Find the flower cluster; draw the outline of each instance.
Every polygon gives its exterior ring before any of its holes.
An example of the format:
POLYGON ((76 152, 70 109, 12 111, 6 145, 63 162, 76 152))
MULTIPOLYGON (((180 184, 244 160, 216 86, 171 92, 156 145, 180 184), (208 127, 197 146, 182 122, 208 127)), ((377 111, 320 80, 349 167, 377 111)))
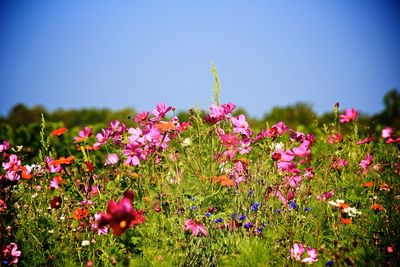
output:
POLYGON ((300 261, 306 263, 313 263, 318 261, 318 256, 317 251, 315 248, 307 247, 306 250, 303 248, 306 247, 302 244, 295 243, 291 249, 290 250, 291 258, 297 261, 300 261), (302 258, 301 258, 305 251, 307 253, 306 257, 302 258))

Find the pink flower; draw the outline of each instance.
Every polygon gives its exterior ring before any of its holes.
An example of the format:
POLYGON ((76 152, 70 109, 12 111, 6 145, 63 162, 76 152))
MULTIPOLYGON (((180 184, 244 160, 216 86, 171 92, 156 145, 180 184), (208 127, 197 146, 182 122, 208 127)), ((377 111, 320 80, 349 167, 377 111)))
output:
POLYGON ((360 164, 361 168, 365 170, 368 170, 369 166, 371 165, 373 160, 373 156, 369 154, 360 162, 360 164))
POLYGON ((342 169, 343 167, 348 165, 349 162, 341 158, 337 158, 333 164, 332 165, 333 169, 338 170, 342 169))
POLYGON ((330 144, 336 144, 343 141, 343 135, 340 133, 336 133, 334 134, 333 134, 328 138, 327 143, 330 144))
POLYGON ((111 228, 114 235, 119 235, 129 228, 142 223, 147 219, 142 215, 142 211, 138 211, 132 206, 132 202, 134 195, 133 191, 128 190, 124 193, 124 197, 118 202, 112 200, 108 201, 107 206, 106 213, 102 213, 98 221, 98 228, 102 228, 108 224, 111 228))
POLYGON ((12 242, 8 245, 4 246, 2 250, 2 256, 1 258, 5 261, 14 265, 15 263, 15 266, 18 262, 21 255, 21 251, 18 250, 18 248, 17 244, 12 242))
POLYGON ((353 109, 346 109, 344 114, 342 114, 339 116, 341 124, 342 123, 346 123, 350 122, 355 121, 358 115, 358 111, 356 109, 352 108, 353 109))
POLYGON ((5 140, 1 145, 0 143, 0 153, 4 152, 4 151, 8 150, 9 146, 9 142, 5 140))
POLYGON ((110 132, 107 130, 102 129, 102 133, 100 133, 96 134, 96 136, 97 142, 92 146, 96 147, 99 147, 107 142, 107 141, 110 136, 110 132))
POLYGON ((118 163, 119 159, 118 155, 114 153, 109 153, 107 157, 105 163, 106 166, 110 165, 114 165, 118 163))
POLYGON ((302 262, 307 263, 312 263, 318 261, 317 256, 318 258, 317 252, 315 248, 307 247, 307 257, 301 260, 302 262))
POLYGON ((274 137, 282 135, 288 130, 288 127, 282 122, 278 122, 277 124, 272 126, 268 131, 267 136, 270 137, 274 137))
POLYGON ((137 115, 134 120, 141 126, 144 126, 146 124, 147 118, 149 114, 149 112, 144 112, 137 114, 137 115))
POLYGON ((391 137, 393 129, 392 131, 392 128, 388 127, 387 127, 383 129, 382 132, 382 137, 386 139, 387 138, 391 137))
POLYGON ((73 138, 75 139, 74 143, 84 142, 85 141, 93 134, 92 129, 88 127, 84 127, 84 130, 79 131, 79 136, 73 138))
POLYGON ((136 144, 132 143, 128 143, 123 153, 125 155, 129 157, 124 161, 125 166, 126 165, 135 166, 140 164, 140 159, 142 152, 141 154, 141 150, 136 144))
POLYGON ((174 108, 171 106, 167 106, 165 102, 157 104, 155 109, 154 109, 152 113, 156 118, 156 120, 162 119, 165 115, 168 112, 174 108))
POLYGON ((187 231, 191 230, 193 235, 193 236, 197 236, 199 232, 199 231, 203 234, 201 235, 207 236, 207 231, 202 223, 196 220, 191 219, 187 219, 185 223, 185 231, 187 231))
POLYGON ((357 145, 366 144, 370 143, 371 142, 375 139, 374 138, 373 136, 369 137, 364 138, 366 139, 361 140, 356 143, 357 145))
POLYGON ((242 115, 242 114, 237 117, 239 118, 232 117, 231 120, 232 124, 236 127, 234 127, 234 132, 236 133, 240 133, 247 136, 250 134, 249 127, 248 123, 247 123, 245 115, 242 115))
POLYGON ((292 246, 294 247, 290 249, 291 257, 295 259, 296 261, 300 261, 301 260, 301 256, 304 252, 304 246, 302 244, 298 244, 296 243, 292 246))
POLYGON ((45 158, 47 170, 51 172, 51 173, 60 172, 62 168, 61 165, 54 166, 53 161, 55 161, 51 158, 47 156, 45 157, 47 158, 45 158))

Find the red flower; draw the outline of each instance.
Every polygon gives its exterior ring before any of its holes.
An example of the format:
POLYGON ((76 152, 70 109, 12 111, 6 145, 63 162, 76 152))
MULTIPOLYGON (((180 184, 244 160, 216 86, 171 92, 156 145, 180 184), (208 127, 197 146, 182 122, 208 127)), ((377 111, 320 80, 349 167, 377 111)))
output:
POLYGON ((110 200, 107 205, 106 214, 102 213, 100 218, 98 227, 102 227, 109 224, 112 229, 114 235, 119 235, 123 233, 127 229, 135 226, 135 225, 143 223, 145 221, 145 217, 142 215, 142 211, 136 210, 132 205, 132 200, 134 196, 134 192, 129 190, 124 193, 124 197, 118 202, 110 200))
POLYGON ((62 198, 58 196, 59 197, 54 197, 50 202, 51 209, 52 208, 56 209, 60 208, 60 206, 62 202, 62 198))
POLYGON ((56 136, 60 136, 66 132, 67 130, 67 128, 63 127, 61 128, 59 128, 53 131, 52 131, 51 135, 56 136))
POLYGON ((88 216, 88 210, 86 209, 77 208, 73 213, 72 216, 73 218, 79 221, 88 216))
POLYGON ((56 168, 59 165, 69 165, 74 158, 74 156, 72 155, 66 158, 64 157, 61 157, 61 158, 57 160, 53 160, 53 164, 56 168))

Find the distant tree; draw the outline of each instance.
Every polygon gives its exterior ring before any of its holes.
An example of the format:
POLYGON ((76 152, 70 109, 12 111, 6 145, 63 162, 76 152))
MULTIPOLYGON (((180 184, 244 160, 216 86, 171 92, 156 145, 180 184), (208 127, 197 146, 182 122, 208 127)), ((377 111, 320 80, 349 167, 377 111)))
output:
POLYGON ((390 126, 394 128, 395 130, 399 130, 400 128, 400 93, 397 89, 393 89, 386 93, 383 100, 385 107, 383 111, 379 114, 376 117, 381 124, 385 126, 390 126))
POLYGON ((294 105, 290 105, 286 107, 275 107, 268 113, 264 115, 263 120, 267 122, 271 125, 276 123, 282 121, 288 125, 293 128, 297 127, 298 125, 302 125, 306 127, 310 127, 317 117, 316 113, 313 111, 312 106, 306 103, 297 103, 294 105))
POLYGON ((47 112, 45 108, 41 106, 35 106, 31 108, 28 108, 25 104, 19 103, 12 108, 7 117, 7 123, 8 123, 14 128, 18 128, 19 126, 26 125, 36 122, 40 122, 41 118, 41 114, 47 114, 47 112))

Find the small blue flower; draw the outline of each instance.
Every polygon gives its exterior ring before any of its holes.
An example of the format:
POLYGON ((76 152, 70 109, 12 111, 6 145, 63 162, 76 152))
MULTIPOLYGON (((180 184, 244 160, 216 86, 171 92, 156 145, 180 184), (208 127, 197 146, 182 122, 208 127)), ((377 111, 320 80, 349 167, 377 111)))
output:
POLYGON ((253 191, 254 190, 250 189, 249 188, 248 195, 253 195, 253 191))
POLYGON ((304 211, 307 212, 311 211, 311 208, 307 207, 306 208, 305 206, 304 211))
POLYGON ((281 213, 281 209, 277 209, 276 211, 275 209, 275 213, 281 214, 279 213, 281 213))
POLYGON ((205 215, 206 217, 210 217, 211 215, 210 211, 209 213, 208 211, 205 215))
POLYGON ((257 228, 257 230, 258 234, 262 234, 263 229, 264 228, 261 227, 257 228))
POLYGON ((252 226, 251 222, 247 222, 244 224, 244 228, 246 229, 250 229, 252 226))
POLYGON ((246 215, 244 214, 238 217, 238 219, 242 221, 244 221, 246 219, 246 215))
POLYGON ((331 260, 327 262, 326 265, 326 266, 330 267, 333 266, 334 262, 335 261, 331 260))
POLYGON ((219 223, 223 222, 223 219, 222 218, 218 218, 213 222, 215 223, 219 223))
POLYGON ((290 201, 289 205, 289 209, 298 209, 298 206, 295 200, 291 201, 290 201))
POLYGON ((251 207, 252 212, 253 211, 257 211, 259 206, 260 206, 260 203, 255 202, 251 207))
POLYGON ((193 197, 191 197, 190 200, 193 201, 196 199, 193 197))
POLYGON ((190 210, 197 210, 197 207, 194 205, 193 204, 190 208, 190 210))
POLYGON ((231 215, 231 218, 234 219, 236 218, 237 214, 238 213, 235 213, 231 215))
POLYGON ((2 264, 6 266, 7 264, 8 266, 8 261, 7 260, 3 260, 2 263, 2 264))

